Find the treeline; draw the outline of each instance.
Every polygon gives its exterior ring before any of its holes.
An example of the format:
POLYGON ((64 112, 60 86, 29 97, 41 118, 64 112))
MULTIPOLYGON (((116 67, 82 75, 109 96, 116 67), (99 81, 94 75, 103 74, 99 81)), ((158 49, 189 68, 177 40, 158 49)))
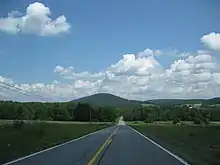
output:
POLYGON ((211 121, 220 121, 220 110, 212 109, 213 108, 205 109, 197 109, 192 107, 184 106, 167 106, 169 107, 163 106, 157 106, 151 105, 153 106, 143 106, 142 108, 134 109, 130 111, 123 111, 123 115, 125 120, 130 121, 144 121, 148 123, 150 123, 154 121, 174 121, 172 122, 177 123, 180 121, 194 121, 195 124, 199 124, 203 123, 208 124, 210 120, 211 121))
POLYGON ((108 122, 112 122, 116 120, 116 119, 119 115, 119 110, 109 107, 104 107, 92 106, 88 104, 84 103, 77 103, 77 104, 72 102, 58 103, 59 102, 53 103, 32 102, 20 103, 22 102, 4 101, 0 101, 0 119, 19 120, 43 120, 66 121, 93 121, 108 122))

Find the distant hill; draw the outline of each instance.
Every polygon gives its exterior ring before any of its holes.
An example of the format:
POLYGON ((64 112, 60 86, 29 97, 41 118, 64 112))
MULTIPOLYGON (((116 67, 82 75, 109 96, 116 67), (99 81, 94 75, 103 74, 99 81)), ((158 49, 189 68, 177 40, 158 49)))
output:
POLYGON ((205 99, 157 99, 153 100, 149 100, 145 101, 145 102, 158 105, 170 105, 185 104, 202 104, 204 100, 205 99))
POLYGON ((94 105, 105 106, 121 108, 130 108, 137 107, 141 106, 142 101, 138 101, 125 99, 115 95, 107 93, 98 93, 100 94, 96 94, 89 96, 84 97, 74 100, 73 101, 73 102, 82 103, 88 103, 94 105))
POLYGON ((210 104, 208 105, 216 104, 220 104, 220 98, 213 98, 211 99, 159 99, 151 100, 143 101, 146 103, 160 105, 171 105, 186 104, 210 104))
POLYGON ((216 104, 220 104, 220 98, 219 97, 215 97, 217 98, 214 98, 206 100, 203 101, 203 104, 207 104, 211 105, 216 104))
POLYGON ((184 104, 210 104, 208 105, 215 104, 220 104, 220 98, 204 99, 158 99, 142 101, 133 100, 129 100, 112 94, 106 93, 98 93, 100 94, 96 94, 84 97, 74 100, 72 101, 75 102, 88 103, 94 105, 101 106, 105 106, 121 108, 133 108, 141 106, 141 104, 153 104, 157 105, 168 106, 184 104))

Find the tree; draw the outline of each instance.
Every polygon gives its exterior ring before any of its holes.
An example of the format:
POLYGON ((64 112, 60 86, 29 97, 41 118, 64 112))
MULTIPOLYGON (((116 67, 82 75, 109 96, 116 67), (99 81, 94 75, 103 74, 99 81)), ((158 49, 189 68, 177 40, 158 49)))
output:
POLYGON ((92 108, 89 104, 85 103, 79 103, 79 105, 78 103, 74 112, 74 120, 79 121, 90 121, 91 119, 91 114, 92 108))

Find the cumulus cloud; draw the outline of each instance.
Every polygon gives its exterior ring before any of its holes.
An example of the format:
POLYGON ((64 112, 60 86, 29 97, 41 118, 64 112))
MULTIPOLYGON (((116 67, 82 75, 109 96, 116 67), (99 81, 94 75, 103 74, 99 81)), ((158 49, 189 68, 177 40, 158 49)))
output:
POLYGON ((108 71, 113 73, 117 75, 133 75, 133 74, 141 76, 152 74, 156 74, 160 73, 163 69, 161 65, 155 60, 153 56, 145 57, 139 58, 141 57, 137 57, 133 54, 125 54, 122 59, 117 62, 117 63, 110 66, 107 70, 108 71))
MULTIPOLYGON (((61 79, 61 83, 55 80, 49 84, 42 83, 26 84, 19 84, 9 78, 1 77, 0 75, 0 82, 6 82, 12 84, 17 87, 30 92, 56 100, 69 100, 97 93, 104 92, 115 94, 122 97, 133 99, 143 100, 161 98, 209 98, 219 96, 220 90, 220 67, 218 59, 208 51, 199 51, 193 55, 189 55, 184 58, 174 61, 169 67, 165 68, 154 58, 154 55, 141 57, 134 54, 124 54, 116 63, 109 66, 104 69, 94 73, 86 71, 80 72, 75 71, 74 67, 64 67, 60 65, 55 66, 54 71, 61 79), (68 79, 70 83, 62 83, 62 81, 68 79)), ((0 98, 4 99, 7 97, 16 100, 26 100, 31 99, 39 101, 37 98, 26 97, 13 91, 8 90, 0 87, 0 98)))
POLYGON ((202 37, 201 40, 202 43, 209 48, 216 51, 220 51, 220 35, 219 33, 215 33, 213 32, 208 34, 207 34, 202 37))
POLYGON ((54 68, 54 70, 53 71, 61 76, 66 79, 74 80, 79 79, 83 79, 81 80, 88 79, 98 79, 102 77, 103 75, 103 73, 101 72, 95 73, 91 73, 87 71, 80 72, 76 72, 74 71, 74 67, 68 67, 66 68, 62 66, 58 65, 54 68))
POLYGON ((22 14, 18 11, 12 11, 12 12, 8 14, 8 17, 2 18, 0 18, 0 30, 9 33, 14 34, 21 33, 32 34, 36 34, 41 36, 45 36, 54 35, 61 33, 68 32, 70 28, 70 24, 68 22, 67 24, 66 16, 62 15, 53 20, 50 17, 51 13, 50 8, 45 6, 44 4, 37 2, 30 4, 26 9, 26 14, 22 16, 22 14))
POLYGON ((6 100, 27 101, 66 101, 75 96, 76 96, 76 91, 72 85, 59 83, 61 82, 54 81, 50 84, 41 83, 27 84, 19 84, 10 79, 8 81, 6 77, 1 77, 0 80, 0 100, 6 100), (38 97, 41 96, 43 97, 38 97))
MULTIPOLYGON (((79 81, 80 78, 78 76, 75 82, 76 87, 81 89, 90 89, 94 91, 94 93, 99 92, 107 92, 119 95, 123 97, 134 99, 138 99, 167 98, 193 98, 197 97, 201 98, 212 97, 218 96, 220 79, 220 68, 218 64, 219 61, 212 55, 207 53, 206 51, 200 51, 199 53, 193 56, 189 56, 184 59, 174 61, 168 68, 163 68, 158 61, 155 60, 153 56, 145 57, 139 57, 133 54, 127 54, 123 55, 121 59, 116 63, 112 65, 104 70, 97 73, 90 73, 87 79, 83 81, 79 81), (95 79, 89 78, 95 75, 101 75, 95 79)), ((83 73, 76 73, 72 72, 71 76, 75 76, 83 73)))
POLYGON ((153 50, 148 48, 146 49, 142 52, 138 53, 138 57, 142 57, 155 56, 163 54, 162 53, 162 51, 158 50, 153 50))

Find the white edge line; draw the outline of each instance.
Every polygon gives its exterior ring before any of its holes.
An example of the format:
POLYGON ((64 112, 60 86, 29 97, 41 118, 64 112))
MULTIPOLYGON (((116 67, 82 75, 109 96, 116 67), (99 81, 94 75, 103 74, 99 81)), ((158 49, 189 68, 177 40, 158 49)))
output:
POLYGON ((149 141, 158 147, 172 156, 178 160, 185 165, 191 165, 188 163, 184 160, 170 151, 166 149, 152 140, 146 136, 139 132, 133 128, 127 125, 127 126, 135 132, 149 141))
POLYGON ((28 158, 39 154, 53 149, 57 148, 62 146, 73 142, 87 137, 94 134, 98 133, 105 130, 106 129, 110 128, 108 127, 94 132, 92 132, 90 133, 85 135, 72 140, 62 143, 46 149, 42 150, 26 156, 22 157, 6 163, 2 164, 3 165, 11 165, 9 164, 15 163, 17 162, 28 158))

